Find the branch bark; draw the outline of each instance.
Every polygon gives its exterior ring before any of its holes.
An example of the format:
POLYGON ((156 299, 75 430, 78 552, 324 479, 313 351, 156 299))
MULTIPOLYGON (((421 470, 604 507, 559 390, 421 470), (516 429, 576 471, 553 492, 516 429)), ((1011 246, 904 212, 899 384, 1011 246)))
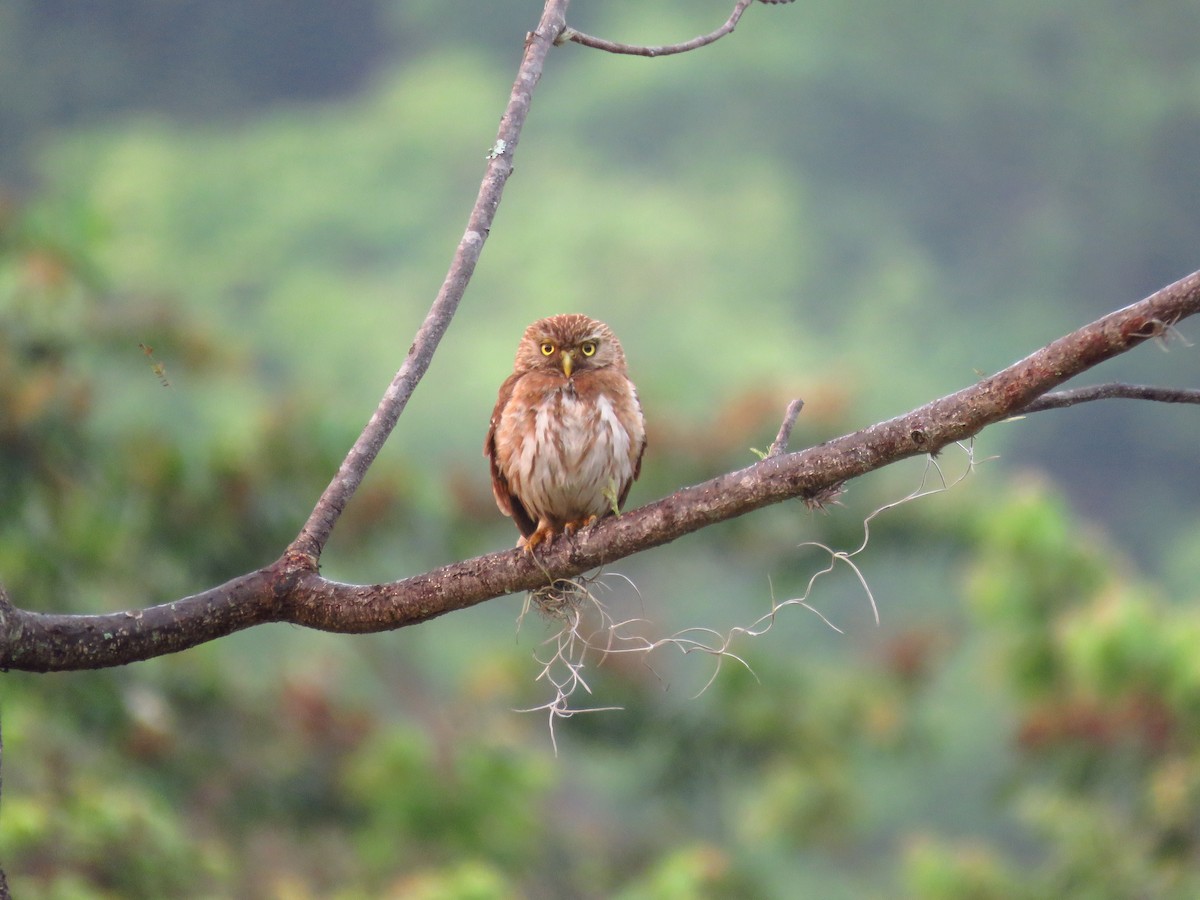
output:
POLYGON ((570 577, 774 503, 815 496, 843 482, 905 458, 936 453, 950 443, 971 438, 990 424, 1036 409, 1039 399, 1067 380, 1166 332, 1180 320, 1200 312, 1200 271, 1064 336, 994 375, 895 418, 805 450, 771 456, 751 466, 678 491, 658 501, 579 531, 572 539, 559 541, 535 559, 518 550, 509 550, 449 565, 387 585, 356 585, 333 582, 284 555, 276 564, 200 594, 148 609, 97 616, 51 615, 17 609, 0 593, 0 667, 30 671, 86 669, 118 665, 173 652, 264 622, 286 622, 334 632, 359 633, 402 628, 509 593, 541 586, 556 578, 570 577))

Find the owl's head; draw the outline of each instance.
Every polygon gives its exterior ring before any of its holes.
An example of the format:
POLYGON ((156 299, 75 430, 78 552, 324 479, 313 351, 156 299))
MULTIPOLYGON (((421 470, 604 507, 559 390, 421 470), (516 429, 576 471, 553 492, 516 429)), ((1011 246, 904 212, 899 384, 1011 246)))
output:
POLYGON ((624 355, 619 342, 611 330, 603 323, 580 314, 562 314, 539 320, 526 329, 517 354, 517 369, 558 370, 568 377, 580 372, 615 366, 623 372, 625 367, 624 355))

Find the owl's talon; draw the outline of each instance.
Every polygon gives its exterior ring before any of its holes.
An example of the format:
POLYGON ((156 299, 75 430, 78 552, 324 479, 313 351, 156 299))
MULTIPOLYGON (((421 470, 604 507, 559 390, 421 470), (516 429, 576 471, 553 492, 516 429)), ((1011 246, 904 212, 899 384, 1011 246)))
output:
POLYGON ((575 521, 565 523, 563 527, 563 532, 569 536, 573 535, 582 528, 585 528, 593 524, 599 518, 595 515, 590 515, 586 517, 575 521))
POLYGON ((552 543, 554 535, 554 531, 549 525, 541 524, 533 533, 526 537, 522 537, 518 542, 518 546, 524 549, 528 553, 532 555, 535 548, 543 543, 548 546, 552 543))

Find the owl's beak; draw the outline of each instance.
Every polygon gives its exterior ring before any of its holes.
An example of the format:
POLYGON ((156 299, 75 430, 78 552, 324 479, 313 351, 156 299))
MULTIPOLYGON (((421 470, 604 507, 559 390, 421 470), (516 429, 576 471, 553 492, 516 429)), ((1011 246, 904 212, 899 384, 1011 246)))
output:
POLYGON ((564 373, 567 378, 571 377, 573 365, 573 355, 571 351, 563 350, 561 352, 562 366, 564 373))

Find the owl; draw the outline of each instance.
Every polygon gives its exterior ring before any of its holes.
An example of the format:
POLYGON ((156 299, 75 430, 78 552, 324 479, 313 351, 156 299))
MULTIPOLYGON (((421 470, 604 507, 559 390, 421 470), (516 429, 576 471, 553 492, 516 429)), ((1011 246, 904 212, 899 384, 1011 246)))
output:
POLYGON ((635 387, 627 375, 625 359, 619 340, 606 325, 581 314, 562 314, 540 320, 527 327, 517 351, 513 373, 501 385, 484 445, 484 455, 489 458, 494 496, 500 511, 513 519, 521 533, 518 545, 529 551, 560 533, 569 534, 620 508, 639 472, 646 441, 643 416, 635 387))

